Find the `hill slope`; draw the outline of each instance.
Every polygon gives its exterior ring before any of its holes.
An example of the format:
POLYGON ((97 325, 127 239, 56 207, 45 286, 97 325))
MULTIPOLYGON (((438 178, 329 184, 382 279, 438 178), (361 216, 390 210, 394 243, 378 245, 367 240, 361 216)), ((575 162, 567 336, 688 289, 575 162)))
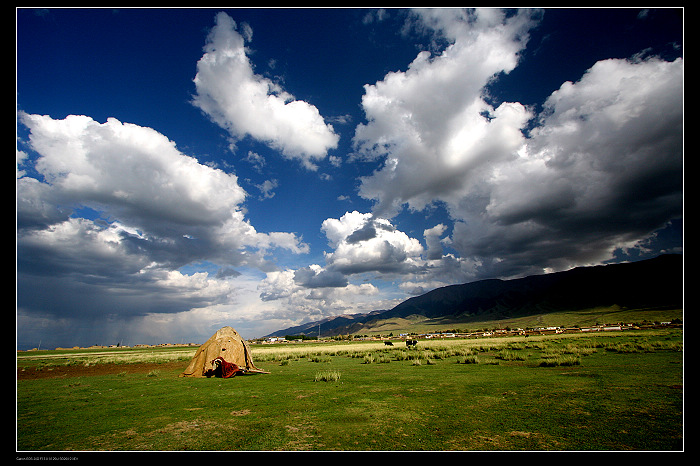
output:
POLYGON ((388 310, 350 316, 340 316, 279 331, 270 336, 276 336, 301 333, 316 335, 321 322, 321 334, 326 336, 359 332, 363 327, 376 325, 383 320, 421 316, 431 319, 438 318, 448 318, 453 321, 476 321, 481 315, 486 320, 501 319, 554 312, 569 311, 616 305, 622 308, 650 308, 667 307, 681 308, 683 303, 683 256, 673 254, 636 262, 589 267, 579 267, 567 271, 508 280, 490 279, 438 288, 425 294, 411 298, 388 310))
POLYGON ((381 310, 366 313, 352 314, 330 317, 317 321, 310 322, 276 331, 264 337, 280 337, 288 335, 297 335, 318 336, 319 329, 324 336, 334 335, 348 333, 343 331, 357 323, 361 324, 374 316, 387 311, 381 310))

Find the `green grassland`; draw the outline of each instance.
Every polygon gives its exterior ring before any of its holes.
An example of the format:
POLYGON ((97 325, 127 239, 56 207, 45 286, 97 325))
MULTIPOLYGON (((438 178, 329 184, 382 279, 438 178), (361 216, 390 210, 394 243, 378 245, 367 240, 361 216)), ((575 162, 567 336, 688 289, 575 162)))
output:
POLYGON ((683 335, 681 329, 654 330, 473 339, 421 340, 416 349, 408 349, 397 341, 392 348, 380 342, 342 342, 252 346, 254 361, 271 374, 251 374, 230 379, 178 378, 196 348, 101 351, 55 351, 18 353, 17 410, 17 450, 22 451, 118 451, 250 450, 254 451, 327 450, 437 451, 478 450, 552 451, 681 450, 683 446, 683 335), (83 370, 76 375, 60 371, 71 366, 83 370), (19 377, 38 371, 45 377, 19 377), (141 364, 143 371, 126 370, 141 364), (107 366, 111 371, 88 371, 107 366))

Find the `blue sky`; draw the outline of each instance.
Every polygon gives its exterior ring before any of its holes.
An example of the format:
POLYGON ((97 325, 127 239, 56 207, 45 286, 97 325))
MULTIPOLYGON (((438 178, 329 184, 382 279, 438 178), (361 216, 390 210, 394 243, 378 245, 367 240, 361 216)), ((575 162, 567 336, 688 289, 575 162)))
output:
POLYGON ((247 339, 327 316, 391 308, 403 300, 436 287, 486 278, 508 278, 682 251, 683 180, 683 17, 679 9, 412 10, 400 9, 20 9, 16 11, 17 205, 17 343, 19 349, 117 343, 202 342, 223 325, 234 325, 247 339))

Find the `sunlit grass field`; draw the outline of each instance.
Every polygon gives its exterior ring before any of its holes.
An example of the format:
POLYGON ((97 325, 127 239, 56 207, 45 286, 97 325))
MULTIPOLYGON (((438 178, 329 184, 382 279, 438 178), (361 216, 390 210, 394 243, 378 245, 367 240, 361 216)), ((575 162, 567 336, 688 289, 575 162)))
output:
POLYGON ((87 367, 98 364, 120 364, 143 363, 155 364, 192 359, 198 347, 165 347, 161 348, 148 348, 140 349, 126 348, 63 350, 49 350, 18 353, 18 369, 38 369, 69 365, 81 365, 87 367))
POLYGON ((178 378, 197 348, 127 349, 96 351, 34 352, 18 354, 18 371, 51 371, 65 365, 115 364, 111 374, 17 380, 17 449, 21 451, 108 450, 148 451, 221 450, 276 451, 280 450, 407 451, 497 450, 612 451, 621 450, 670 451, 683 449, 683 335, 681 330, 647 330, 603 333, 473 339, 421 340, 413 350, 396 341, 392 347, 379 342, 310 343, 250 346, 257 366, 272 372, 225 379, 178 378), (118 369, 137 362, 153 364, 146 372, 134 373, 118 369))

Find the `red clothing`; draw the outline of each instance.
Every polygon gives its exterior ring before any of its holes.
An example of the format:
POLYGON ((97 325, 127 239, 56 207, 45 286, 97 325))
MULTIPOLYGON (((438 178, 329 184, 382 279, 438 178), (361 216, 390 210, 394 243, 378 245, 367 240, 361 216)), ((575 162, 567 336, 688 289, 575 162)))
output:
POLYGON ((227 362, 221 357, 217 357, 212 363, 218 366, 218 370, 215 370, 215 375, 218 371, 221 377, 226 378, 234 377, 237 374, 244 374, 245 371, 235 364, 227 362))

